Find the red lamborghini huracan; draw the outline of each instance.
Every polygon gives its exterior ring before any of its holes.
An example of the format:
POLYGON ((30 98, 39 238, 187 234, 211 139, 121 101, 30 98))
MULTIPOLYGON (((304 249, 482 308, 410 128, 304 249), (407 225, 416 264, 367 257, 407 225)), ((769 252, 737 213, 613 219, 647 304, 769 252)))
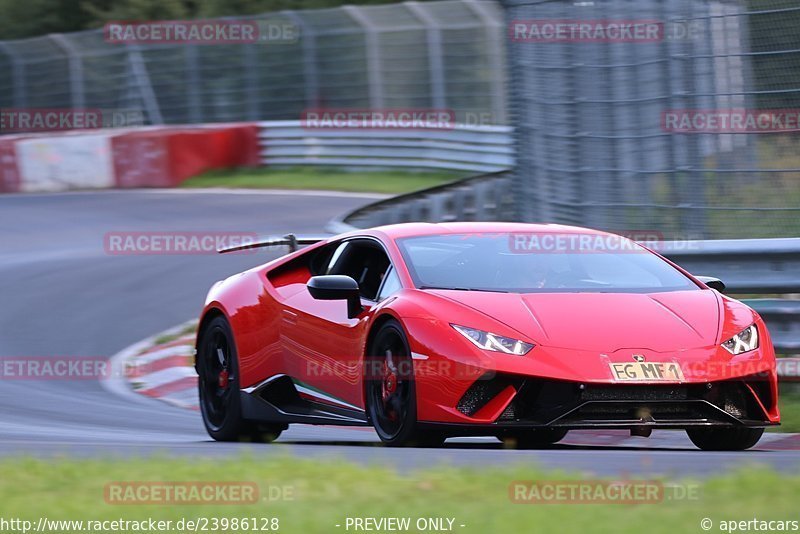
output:
POLYGON ((216 440, 273 440, 291 423, 373 426, 385 444, 437 446, 450 436, 492 435, 521 448, 560 441, 570 429, 620 428, 645 437, 655 428, 685 429, 698 448, 712 450, 739 450, 754 446, 767 426, 779 423, 777 378, 774 351, 764 322, 751 308, 720 293, 725 287, 718 279, 694 277, 656 253, 621 236, 576 227, 506 223, 416 223, 380 227, 317 240, 288 236, 223 251, 281 244, 292 244, 293 253, 214 284, 203 310, 196 344, 201 412, 209 434, 216 440))

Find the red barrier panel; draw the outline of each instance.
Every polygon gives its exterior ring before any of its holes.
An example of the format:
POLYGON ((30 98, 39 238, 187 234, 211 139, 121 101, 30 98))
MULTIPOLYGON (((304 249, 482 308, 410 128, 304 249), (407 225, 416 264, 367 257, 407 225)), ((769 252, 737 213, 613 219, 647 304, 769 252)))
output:
POLYGON ((231 168, 258 165, 258 130, 256 126, 237 126, 218 130, 186 132, 177 133, 169 137, 170 167, 171 175, 176 185, 191 177, 210 170, 231 168))
POLYGON ((117 187, 123 188, 138 187, 175 187, 188 178, 210 170, 259 165, 258 128, 254 125, 233 125, 229 126, 194 128, 180 128, 136 131, 115 136, 112 140, 112 148, 117 187))
POLYGON ((20 190, 20 175, 16 157, 15 144, 19 138, 14 136, 0 137, 0 193, 17 192, 20 190))
POLYGON ((173 186, 169 180, 168 152, 165 131, 142 131, 126 133, 116 136, 111 140, 112 158, 117 188, 143 187, 168 187, 173 186))

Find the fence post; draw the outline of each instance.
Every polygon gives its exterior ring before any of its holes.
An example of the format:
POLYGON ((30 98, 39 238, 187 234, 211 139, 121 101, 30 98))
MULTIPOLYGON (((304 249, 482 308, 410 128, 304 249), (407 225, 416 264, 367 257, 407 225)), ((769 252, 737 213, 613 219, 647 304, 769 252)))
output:
POLYGON ((187 45, 185 48, 185 56, 187 71, 187 98, 189 113, 189 122, 194 123, 203 123, 203 113, 198 90, 201 83, 198 66, 198 45, 187 45))
POLYGON ((204 119, 203 108, 200 101, 199 91, 202 81, 199 75, 198 60, 198 45, 188 45, 186 48, 186 58, 188 73, 188 81, 187 85, 188 93, 187 98, 189 106, 189 120, 193 123, 202 123, 204 119))
POLYGON ((146 108, 151 125, 161 125, 165 123, 159 107, 157 99, 153 90, 151 82, 138 45, 128 45, 128 53, 127 57, 133 76, 137 83, 141 96, 146 108))
POLYGON ((18 108, 22 108, 26 107, 26 94, 24 88, 24 83, 25 69, 24 64, 13 51, 12 47, 0 40, 0 48, 10 59, 12 67, 13 91, 12 101, 14 106, 18 108))
POLYGON ((70 88, 72 108, 77 110, 85 108, 85 90, 84 83, 83 62, 77 51, 70 41, 62 34, 53 34, 49 36, 65 53, 69 62, 70 80, 70 88))
MULTIPOLYGON (((707 207, 705 187, 706 183, 703 158, 699 143, 691 143, 688 147, 690 171, 687 176, 691 179, 688 184, 685 178, 680 184, 680 203, 686 207, 682 212, 682 226, 685 233, 695 236, 708 237, 705 223, 707 207)), ((691 99, 691 107, 698 110, 701 106, 697 95, 701 92, 698 86, 697 62, 699 54, 694 40, 687 40, 690 48, 683 63, 687 71, 688 92, 691 99)), ((696 11, 697 3, 688 3, 689 20, 695 20, 698 15, 696 11)), ((726 46, 725 54, 730 53, 726 46)), ((736 92, 732 88, 727 91, 736 92)))
POLYGON ((444 75, 445 70, 443 56, 441 29, 439 25, 436 21, 422 5, 415 1, 408 1, 403 4, 422 22, 426 29, 428 56, 429 73, 431 84, 431 103, 433 108, 438 109, 445 109, 447 104, 444 75))
POLYGON ((384 105, 383 79, 379 32, 359 7, 355 6, 350 5, 341 7, 350 17, 364 29, 370 93, 370 104, 373 109, 382 109, 384 105))
POLYGON ((285 16, 294 22, 301 30, 300 36, 303 54, 303 71, 305 83, 304 86, 306 108, 315 108, 319 106, 320 101, 317 56, 316 31, 295 11, 287 10, 282 12, 285 16))
POLYGON ((503 125, 507 124, 506 74, 507 70, 504 42, 507 34, 504 30, 504 16, 497 17, 497 13, 493 12, 496 8, 494 4, 480 0, 463 0, 468 7, 481 18, 484 23, 487 36, 489 65, 492 71, 491 77, 492 93, 492 116, 494 120, 494 124, 503 125))
POLYGON ((257 47, 262 45, 256 44, 243 44, 243 49, 245 68, 245 74, 244 85, 246 97, 246 113, 248 121, 256 121, 260 119, 260 107, 258 99, 258 91, 259 87, 258 78, 258 70, 257 47))

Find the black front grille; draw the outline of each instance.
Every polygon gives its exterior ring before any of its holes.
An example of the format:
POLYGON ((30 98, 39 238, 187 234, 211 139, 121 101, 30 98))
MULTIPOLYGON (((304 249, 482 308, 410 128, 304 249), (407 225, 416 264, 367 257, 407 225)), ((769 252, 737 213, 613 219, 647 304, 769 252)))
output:
POLYGON ((756 408, 754 399, 743 383, 733 383, 723 384, 716 387, 713 386, 707 393, 706 398, 715 405, 737 418, 744 418, 756 408))
POLYGON ((648 421, 668 419, 689 419, 702 417, 704 411, 700 406, 696 406, 690 403, 670 402, 648 405, 641 405, 629 402, 609 402, 605 403, 588 403, 568 417, 589 420, 595 419, 600 420, 617 419, 630 421, 635 420, 648 421))
MULTIPOLYGON (((471 416, 476 413, 507 387, 515 382, 511 377, 503 375, 496 375, 492 374, 482 378, 473 383, 459 401, 457 408, 460 412, 466 415, 471 416)), ((509 407, 513 412, 513 408, 509 407)))
POLYGON ((741 381, 718 382, 711 384, 666 385, 638 384, 585 384, 563 381, 528 379, 520 386, 518 394, 504 414, 503 420, 543 425, 551 424, 590 423, 600 421, 610 424, 617 420, 622 424, 637 424, 641 422, 669 423, 678 421, 697 420, 731 423, 736 419, 747 420, 764 420, 764 413, 758 407, 753 396, 741 381))
POLYGON ((642 401, 679 400, 685 400, 689 398, 689 391, 688 387, 661 386, 587 386, 581 391, 580 400, 586 401, 599 400, 642 401))
POLYGON ((495 422, 508 424, 561 425, 577 427, 595 424, 627 426, 648 423, 680 426, 688 422, 698 422, 731 424, 739 420, 752 422, 765 420, 765 415, 753 394, 742 379, 706 384, 663 385, 653 384, 583 384, 575 382, 518 377, 514 375, 494 374, 486 376, 472 384, 457 404, 457 410, 468 416, 474 416, 510 384, 518 392, 495 422))
POLYGON ((508 405, 504 411, 497 420, 504 421, 513 421, 516 417, 516 410, 513 402, 508 405))

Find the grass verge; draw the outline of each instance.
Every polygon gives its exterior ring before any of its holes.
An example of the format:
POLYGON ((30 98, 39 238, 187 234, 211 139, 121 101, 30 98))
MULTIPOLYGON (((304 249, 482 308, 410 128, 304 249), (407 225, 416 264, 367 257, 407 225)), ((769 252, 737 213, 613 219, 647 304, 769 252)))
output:
POLYGON ((160 335, 153 340, 153 345, 163 345, 187 336, 195 337, 198 326, 198 321, 192 321, 179 330, 174 332, 160 335))
MULTIPOLYGON (((691 498, 669 498, 656 504, 512 504, 508 488, 516 481, 579 480, 579 475, 543 471, 528 464, 502 468, 479 466, 472 468, 440 467, 401 474, 395 469, 377 465, 363 467, 336 460, 310 461, 287 456, 266 458, 244 455, 237 458, 200 460, 157 458, 124 460, 80 459, 41 460, 11 457, 0 461, 0 519, 19 518, 37 523, 40 517, 52 520, 171 520, 207 518, 278 518, 280 532, 346 532, 347 517, 409 517, 413 526, 418 518, 454 518, 452 531, 468 533, 505 532, 588 532, 651 533, 700 532, 700 520, 710 517, 717 532, 721 520, 796 519, 796 497, 800 492, 800 476, 792 476, 754 467, 703 481, 682 481, 683 488, 692 487, 691 498), (201 505, 108 504, 106 497, 110 492, 108 485, 125 481, 214 482, 222 481, 253 482, 258 488, 258 503, 201 505)), ((62 524, 58 529, 52 527, 46 531, 73 532, 79 528, 62 524)), ((667 492, 667 496, 684 492, 667 492)))
POLYGON ((390 194, 399 194, 439 185, 465 177, 467 173, 446 172, 359 171, 353 172, 338 168, 314 167, 299 167, 286 169, 261 168, 211 172, 189 179, 183 183, 181 187, 192 188, 224 187, 229 188, 264 188, 308 190, 314 189, 353 192, 370 192, 390 194))
POLYGON ((781 426, 776 428, 775 431, 794 433, 800 432, 800 384, 794 383, 786 383, 780 385, 779 398, 779 403, 781 414, 781 426))

